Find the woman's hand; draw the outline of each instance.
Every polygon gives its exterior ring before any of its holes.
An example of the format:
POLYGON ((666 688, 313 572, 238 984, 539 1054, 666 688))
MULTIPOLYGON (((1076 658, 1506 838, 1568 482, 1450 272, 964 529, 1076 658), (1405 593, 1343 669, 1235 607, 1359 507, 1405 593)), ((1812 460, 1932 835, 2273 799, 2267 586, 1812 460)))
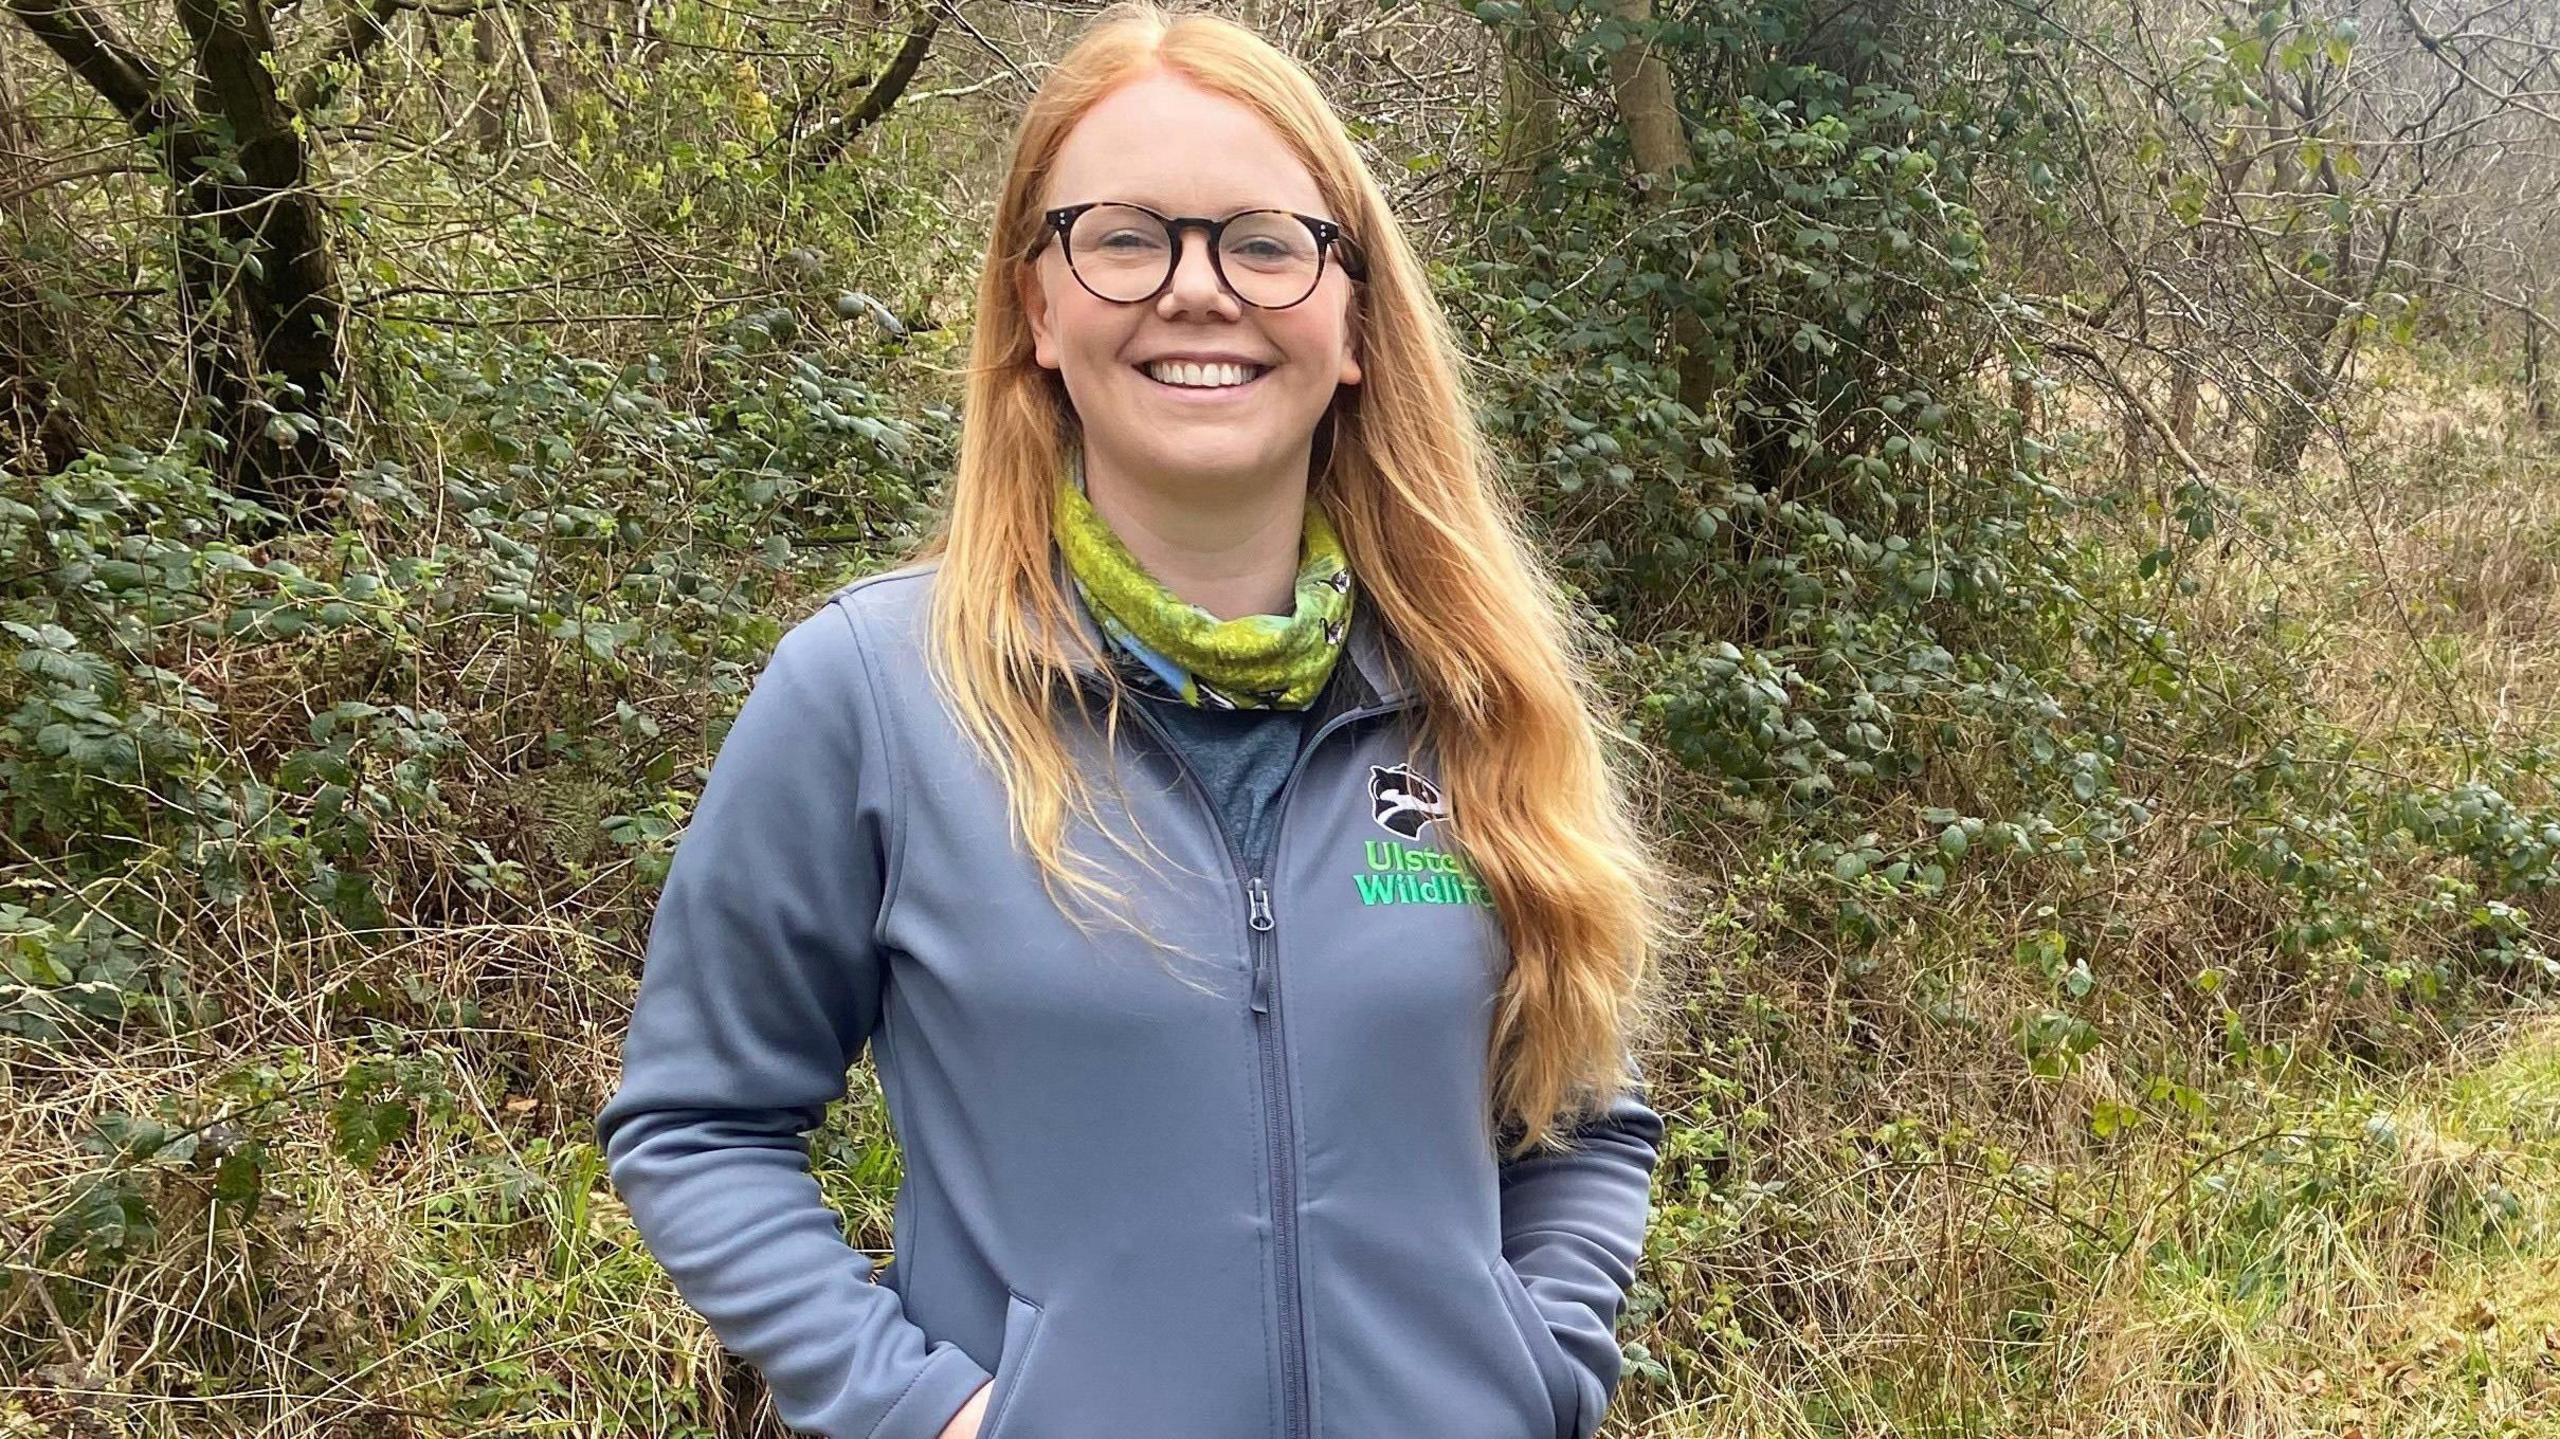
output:
POLYGON ((980 1386, 969 1398, 940 1432, 936 1439, 976 1439, 980 1432, 992 1387, 991 1381, 980 1386))

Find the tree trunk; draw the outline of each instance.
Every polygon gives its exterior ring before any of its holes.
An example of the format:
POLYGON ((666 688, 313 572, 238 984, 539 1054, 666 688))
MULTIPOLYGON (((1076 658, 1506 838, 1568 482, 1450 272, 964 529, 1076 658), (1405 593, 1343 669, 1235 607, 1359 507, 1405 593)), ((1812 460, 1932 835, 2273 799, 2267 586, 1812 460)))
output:
POLYGON ((474 14, 472 26, 473 51, 480 87, 473 103, 473 128, 482 154, 499 155, 505 143, 505 109, 503 103, 508 88, 504 83, 506 50, 497 11, 483 8, 474 14))
POLYGON ((2182 356, 2176 362, 2167 417, 2170 430, 2181 448, 2192 454, 2195 442, 2195 427, 2198 409, 2200 381, 2198 369, 2191 360, 2182 356))
MULTIPOLYGON (((1692 160, 1670 73, 1648 37, 1622 45, 1608 56, 1613 95, 1628 136, 1649 207, 1668 205, 1677 177, 1689 168, 1692 160)), ((1692 307, 1681 305, 1671 316, 1671 339, 1678 354, 1679 398, 1692 409, 1704 414, 1713 398, 1712 362, 1705 325, 1692 307)), ((1652 0, 1609 0, 1611 16, 1632 27, 1647 28, 1652 20, 1652 0)))
POLYGON ((2316 407, 2328 398, 2331 387, 2328 372, 2315 361, 2299 361, 2287 375, 2283 392, 2272 399, 2269 413, 2261 423, 2253 458, 2257 468, 2266 474, 2289 477, 2297 473, 2315 425, 2316 407))
POLYGON ((2535 431, 2547 431, 2553 427, 2554 417, 2553 387, 2548 373, 2541 319, 2529 302, 2523 312, 2524 344, 2524 378, 2528 417, 2535 431))
MULTIPOLYGON (((2282 392, 2273 397, 2257 437, 2254 460, 2261 472, 2286 477, 2296 475, 2316 423, 2318 407, 2329 398, 2333 387, 2325 361, 2344 312, 2344 297, 2336 287, 2353 271, 2352 218, 2310 233, 2275 273, 2302 286, 2300 292, 2274 294, 2272 309, 2282 330, 2288 362, 2282 392), (2328 239, 2328 285, 2309 281, 2317 237, 2328 239)), ((2325 192, 2334 199, 2344 199, 2339 177, 2325 155, 2307 172, 2290 146, 2277 146, 2269 157, 2277 193, 2325 192)), ((2267 94, 2277 93, 2272 72, 2266 72, 2267 94)), ((2306 124, 2302 139, 2313 133, 2306 124)))
POLYGON ((271 64, 276 51, 263 0, 178 0, 177 11, 196 48, 198 110, 228 119, 241 177, 236 182, 199 168, 185 193, 211 206, 193 212, 217 216, 222 239, 259 262, 231 281, 246 323, 233 378, 253 398, 227 416, 243 486, 263 503, 291 512, 338 478, 336 448, 326 442, 326 422, 334 413, 344 378, 338 336, 344 321, 322 205, 309 185, 309 158, 294 114, 279 91, 271 64))
MULTIPOLYGON (((1616 104, 1629 131, 1632 151, 1638 170, 1650 182, 1661 182, 1688 167, 1691 158, 1668 69, 1647 39, 1641 42, 1632 40, 1609 53, 1609 67, 1616 104)), ((1631 26, 1644 27, 1652 23, 1651 0, 1609 0, 1613 17, 1631 26)), ((1649 192, 1658 193, 1658 185, 1648 185, 1649 192)))
POLYGON ((1537 168, 1556 151, 1560 136, 1560 112, 1552 80, 1554 40, 1545 8, 1535 6, 1528 11, 1529 23, 1509 30, 1504 41, 1500 150, 1497 160, 1498 192, 1514 203, 1525 203, 1533 191, 1537 168))
POLYGON ((68 368, 63 327, 42 298, 25 258, 22 237, 32 227, 50 223, 33 182, 39 170, 36 130, 28 118, 5 52, 0 50, 0 471, 57 474, 90 445, 74 411, 65 404, 52 378, 68 368))
MULTIPOLYGON (((574 100, 579 86, 573 52, 565 53, 555 30, 547 27, 519 31, 538 97, 546 133, 554 143, 573 144, 577 138, 574 100)), ((573 10, 587 8, 587 0, 571 0, 573 10)), ((595 22, 600 25, 604 17, 601 7, 596 7, 595 22)))
MULTIPOLYGON (((2120 460, 2119 485, 2127 494, 2141 494, 2149 489, 2154 460, 2151 427, 2140 409, 2129 402, 2124 405, 2120 421, 2120 460)), ((2032 399, 2032 388, 2013 383, 2013 405, 2024 417, 2028 412, 2026 406, 2032 399), (2026 390, 2024 398, 2016 392, 2026 390)), ((2138 376, 2128 375, 2123 382, 2129 387, 2142 383, 2138 376)))
POLYGON ((308 184, 308 159, 294 109, 277 89, 274 36, 261 0, 178 0, 176 11, 192 45, 194 110, 181 85, 120 35, 107 15, 79 0, 0 0, 152 146, 172 184, 178 303, 198 405, 210 430, 224 440, 227 478, 233 490, 297 520, 327 507, 340 455, 324 428, 339 402, 343 371, 337 338, 343 321, 323 210, 308 184))

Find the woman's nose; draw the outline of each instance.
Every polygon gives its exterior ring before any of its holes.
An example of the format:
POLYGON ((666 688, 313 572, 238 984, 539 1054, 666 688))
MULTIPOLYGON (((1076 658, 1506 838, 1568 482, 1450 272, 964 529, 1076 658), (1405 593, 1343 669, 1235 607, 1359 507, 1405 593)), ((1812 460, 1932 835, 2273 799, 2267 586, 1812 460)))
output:
POLYGON ((1159 303, 1160 314, 1170 316, 1188 312, 1208 312, 1235 316, 1241 307, 1220 282, 1214 266, 1207 235, 1188 230, 1179 237, 1175 270, 1159 303))

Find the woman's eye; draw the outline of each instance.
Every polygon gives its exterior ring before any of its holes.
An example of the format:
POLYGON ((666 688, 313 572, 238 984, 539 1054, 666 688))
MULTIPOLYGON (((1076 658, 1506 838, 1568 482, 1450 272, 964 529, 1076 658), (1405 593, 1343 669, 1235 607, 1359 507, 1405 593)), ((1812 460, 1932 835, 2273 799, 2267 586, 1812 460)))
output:
POLYGON ((1104 237, 1098 244, 1103 248, 1128 250, 1161 248, 1159 241, 1134 231, 1118 231, 1104 237))

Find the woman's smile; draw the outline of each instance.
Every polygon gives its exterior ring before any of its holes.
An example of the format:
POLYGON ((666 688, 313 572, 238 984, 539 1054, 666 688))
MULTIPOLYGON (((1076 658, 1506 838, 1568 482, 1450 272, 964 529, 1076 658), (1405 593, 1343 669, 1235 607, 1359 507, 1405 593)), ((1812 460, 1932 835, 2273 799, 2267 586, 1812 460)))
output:
POLYGON ((1146 388, 1171 404, 1186 406, 1231 404, 1255 392, 1274 366, 1167 361, 1132 366, 1146 388))

